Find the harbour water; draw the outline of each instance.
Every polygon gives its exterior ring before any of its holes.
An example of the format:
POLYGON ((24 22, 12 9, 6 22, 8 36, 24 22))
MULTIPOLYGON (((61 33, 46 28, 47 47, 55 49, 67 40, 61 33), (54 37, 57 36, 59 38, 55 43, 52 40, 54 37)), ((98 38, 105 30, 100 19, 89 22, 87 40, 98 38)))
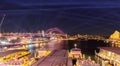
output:
POLYGON ((104 47, 109 45, 103 41, 99 40, 100 41, 94 40, 69 40, 67 41, 54 41, 47 43, 47 48, 49 48, 51 50, 59 49, 63 49, 72 50, 70 49, 74 48, 74 44, 77 44, 77 48, 81 49, 82 54, 89 55, 91 56, 92 54, 94 56, 95 55, 95 51, 99 52, 100 51, 96 48, 99 47, 104 47), (57 44, 56 45, 56 43, 57 43, 57 44))

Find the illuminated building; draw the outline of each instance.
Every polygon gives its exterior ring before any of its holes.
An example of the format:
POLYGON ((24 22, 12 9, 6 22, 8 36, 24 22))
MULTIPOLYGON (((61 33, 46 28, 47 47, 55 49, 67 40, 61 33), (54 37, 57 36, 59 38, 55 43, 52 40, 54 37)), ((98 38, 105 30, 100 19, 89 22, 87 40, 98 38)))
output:
POLYGON ((100 51, 98 54, 97 52, 95 57, 97 62, 101 64, 101 66, 109 66, 107 65, 114 66, 120 66, 120 49, 115 47, 99 47, 100 51))
POLYGON ((94 62, 96 61, 94 61, 89 58, 86 60, 84 60, 78 59, 76 63, 76 66, 101 66, 97 63, 94 62))
POLYGON ((39 58, 44 57, 50 54, 51 52, 51 51, 44 49, 40 49, 42 50, 36 50, 36 52, 34 56, 36 57, 34 58, 39 58))
POLYGON ((75 48, 72 48, 70 51, 69 56, 73 58, 74 60, 74 58, 79 59, 77 58, 82 59, 82 54, 80 49, 75 47, 77 47, 77 44, 74 44, 75 48))
POLYGON ((120 47, 120 32, 116 30, 113 34, 111 34, 108 40, 111 44, 112 47, 120 47))
POLYGON ((120 32, 116 30, 110 37, 112 39, 120 39, 120 32))
POLYGON ((43 29, 42 32, 42 37, 45 37, 45 33, 43 29))

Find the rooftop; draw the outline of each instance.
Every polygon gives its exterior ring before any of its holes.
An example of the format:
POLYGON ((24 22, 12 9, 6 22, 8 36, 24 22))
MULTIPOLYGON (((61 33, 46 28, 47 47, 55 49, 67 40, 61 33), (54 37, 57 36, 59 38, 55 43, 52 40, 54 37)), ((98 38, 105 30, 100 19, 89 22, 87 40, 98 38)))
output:
POLYGON ((101 49, 113 52, 120 55, 120 48, 114 47, 99 47, 97 48, 101 49))

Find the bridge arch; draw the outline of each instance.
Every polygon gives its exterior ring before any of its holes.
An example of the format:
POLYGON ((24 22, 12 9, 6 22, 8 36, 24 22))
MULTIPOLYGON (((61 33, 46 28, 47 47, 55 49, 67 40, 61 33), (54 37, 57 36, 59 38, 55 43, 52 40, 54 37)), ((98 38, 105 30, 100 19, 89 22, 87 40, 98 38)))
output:
POLYGON ((64 35, 65 33, 61 30, 60 29, 55 27, 56 28, 51 28, 45 31, 45 34, 56 33, 56 34, 60 34, 64 35))

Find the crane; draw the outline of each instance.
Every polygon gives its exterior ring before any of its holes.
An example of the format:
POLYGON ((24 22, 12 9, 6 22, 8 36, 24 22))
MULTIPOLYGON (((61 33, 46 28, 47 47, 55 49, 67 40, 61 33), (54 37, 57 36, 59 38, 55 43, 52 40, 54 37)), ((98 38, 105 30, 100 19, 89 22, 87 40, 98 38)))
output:
POLYGON ((5 18, 6 14, 3 14, 2 21, 1 19, 0 26, 0 34, 2 30, 1 28, 5 18))

